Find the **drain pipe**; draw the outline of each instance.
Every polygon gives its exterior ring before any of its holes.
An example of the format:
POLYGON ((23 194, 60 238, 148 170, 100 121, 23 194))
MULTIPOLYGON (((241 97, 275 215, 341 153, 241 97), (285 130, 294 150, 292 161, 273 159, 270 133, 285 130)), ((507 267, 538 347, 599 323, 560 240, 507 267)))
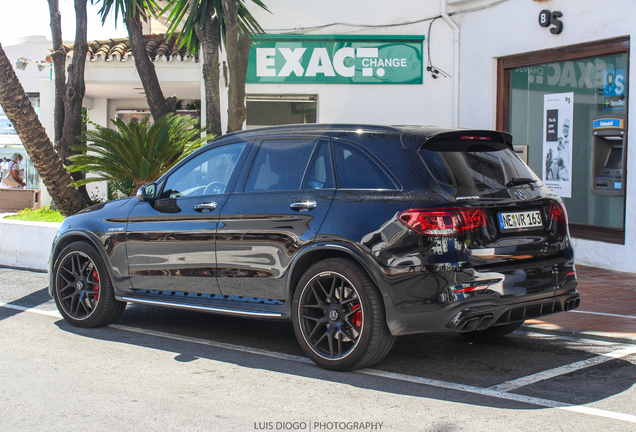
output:
POLYGON ((459 62, 460 58, 459 54, 460 32, 459 27, 449 16, 446 11, 446 0, 440 0, 440 15, 444 20, 453 30, 453 72, 452 76, 453 82, 452 109, 452 127, 459 127, 459 62))

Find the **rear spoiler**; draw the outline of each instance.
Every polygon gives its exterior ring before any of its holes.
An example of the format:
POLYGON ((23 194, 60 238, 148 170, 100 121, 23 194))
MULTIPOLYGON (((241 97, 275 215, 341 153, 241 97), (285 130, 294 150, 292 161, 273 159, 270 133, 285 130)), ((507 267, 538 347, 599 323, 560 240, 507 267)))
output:
POLYGON ((506 132, 487 130, 473 130, 467 129, 441 133, 431 137, 423 143, 422 147, 426 149, 431 149, 435 148, 439 150, 444 147, 444 143, 451 141, 456 143, 458 142, 487 145, 493 143, 502 144, 506 145, 509 149, 514 151, 512 143, 512 135, 506 132))

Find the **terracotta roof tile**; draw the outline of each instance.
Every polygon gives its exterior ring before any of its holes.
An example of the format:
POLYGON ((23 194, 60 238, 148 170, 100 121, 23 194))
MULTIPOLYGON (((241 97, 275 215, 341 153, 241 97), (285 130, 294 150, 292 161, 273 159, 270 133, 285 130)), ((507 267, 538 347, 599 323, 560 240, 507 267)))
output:
MULTIPOLYGON (((124 38, 88 42, 89 46, 87 56, 87 60, 94 61, 100 60, 110 62, 132 60, 132 52, 130 46, 130 42, 128 38, 124 38)), ((145 35, 146 41, 146 51, 151 60, 154 62, 161 60, 168 61, 198 61, 198 58, 192 56, 187 54, 185 46, 180 48, 174 43, 175 37, 169 40, 165 38, 165 35, 145 35)), ((65 45, 67 57, 73 57, 73 45, 65 45)))

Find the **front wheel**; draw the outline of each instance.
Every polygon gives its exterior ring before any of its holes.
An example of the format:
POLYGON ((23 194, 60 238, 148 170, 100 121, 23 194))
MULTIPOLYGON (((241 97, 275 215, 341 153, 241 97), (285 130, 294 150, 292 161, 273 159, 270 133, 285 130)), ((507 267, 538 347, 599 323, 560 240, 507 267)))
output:
POLYGON ((115 300, 113 288, 104 262, 97 250, 89 244, 82 242, 76 242, 69 245, 61 252, 54 268, 54 287, 53 294, 57 308, 65 320, 77 327, 95 327, 107 325, 116 320, 124 311, 126 303, 115 300))
POLYGON ((394 341, 386 323, 384 305, 379 291, 362 268, 355 262, 349 259, 335 258, 318 262, 308 269, 299 282, 294 294, 292 312, 293 323, 296 336, 304 352, 317 364, 326 369, 342 371, 367 367, 380 361, 389 353, 394 341))

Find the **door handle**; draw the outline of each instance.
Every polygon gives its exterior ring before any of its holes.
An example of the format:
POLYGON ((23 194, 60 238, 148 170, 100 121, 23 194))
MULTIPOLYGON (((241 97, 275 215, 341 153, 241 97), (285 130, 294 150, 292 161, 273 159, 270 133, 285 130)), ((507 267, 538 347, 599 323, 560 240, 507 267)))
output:
POLYGON ((217 206, 217 202, 204 202, 199 204, 195 205, 194 209, 197 211, 202 212, 209 212, 215 210, 217 206))
POLYGON ((314 209, 317 205, 316 201, 308 200, 309 201, 296 202, 291 204, 290 207, 293 210, 303 212, 309 211, 314 209))

